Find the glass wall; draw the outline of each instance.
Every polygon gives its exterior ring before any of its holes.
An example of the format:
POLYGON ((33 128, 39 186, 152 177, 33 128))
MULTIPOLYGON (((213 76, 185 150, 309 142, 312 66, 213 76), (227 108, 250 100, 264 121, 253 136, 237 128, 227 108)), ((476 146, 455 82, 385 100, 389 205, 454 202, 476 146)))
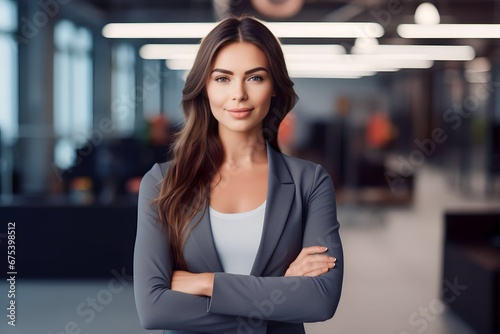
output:
POLYGON ((17 82, 17 68, 18 70, 17 56, 18 50, 15 35, 17 28, 17 9, 15 3, 11 1, 0 0, 0 73, 3 73, 0 77, 0 129, 3 141, 11 142, 18 135, 18 129, 17 82))
POLYGON ((0 194, 6 196, 12 193, 12 147, 18 135, 18 102, 17 98, 18 94, 18 51, 16 35, 17 29, 17 7, 15 2, 7 0, 0 0, 0 102, 0 173, 1 177, 0 182, 0 194))
POLYGON ((135 49, 130 45, 121 43, 114 46, 112 53, 112 100, 111 107, 113 124, 120 135, 131 135, 134 131, 134 127, 136 106, 136 102, 135 98, 136 94, 134 69, 135 63, 135 49))
POLYGON ((93 81, 92 58, 92 35, 88 29, 76 26, 70 21, 64 20, 57 23, 54 30, 54 42, 55 46, 54 57, 54 130, 56 138, 55 157, 55 163, 60 168, 70 167, 75 161, 75 149, 85 144, 92 131, 92 93, 93 81))

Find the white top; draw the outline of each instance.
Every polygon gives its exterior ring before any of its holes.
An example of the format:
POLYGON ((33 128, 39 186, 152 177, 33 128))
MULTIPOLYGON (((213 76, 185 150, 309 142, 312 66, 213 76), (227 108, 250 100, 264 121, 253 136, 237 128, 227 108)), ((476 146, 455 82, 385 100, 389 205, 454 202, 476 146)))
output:
POLYGON ((209 211, 212 233, 216 249, 223 268, 225 273, 242 274, 250 274, 259 246, 262 234, 265 213, 266 201, 257 208, 249 211, 238 213, 222 213, 209 206, 209 211))

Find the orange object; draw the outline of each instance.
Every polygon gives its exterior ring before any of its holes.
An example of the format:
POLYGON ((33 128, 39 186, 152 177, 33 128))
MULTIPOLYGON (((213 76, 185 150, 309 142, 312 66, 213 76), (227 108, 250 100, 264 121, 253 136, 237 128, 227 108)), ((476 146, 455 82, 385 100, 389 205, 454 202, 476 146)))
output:
POLYGON ((373 113, 369 118, 367 125, 367 140, 368 146, 375 148, 382 148, 386 146, 390 142, 392 138, 392 126, 390 121, 386 113, 373 113))

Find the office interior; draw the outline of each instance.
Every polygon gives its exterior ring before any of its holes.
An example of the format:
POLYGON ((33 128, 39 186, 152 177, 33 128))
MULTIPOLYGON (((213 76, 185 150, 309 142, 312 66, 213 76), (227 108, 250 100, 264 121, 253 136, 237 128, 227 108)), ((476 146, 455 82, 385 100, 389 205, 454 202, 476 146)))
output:
POLYGON ((155 163, 169 160, 174 132, 182 128, 183 114, 180 105, 183 85, 201 37, 217 22, 228 15, 252 15, 264 21, 279 37, 299 100, 279 128, 279 146, 284 153, 323 164, 336 188, 337 208, 345 254, 345 272, 342 297, 334 318, 323 323, 305 324, 308 334, 416 334, 500 334, 500 0, 278 0, 0 0, 0 247, 2 251, 1 333, 162 333, 142 329, 134 304, 132 258, 136 227, 137 195, 141 178, 155 163), (13 327, 10 304, 16 302, 13 327), (6 255, 15 246, 15 257, 6 255))

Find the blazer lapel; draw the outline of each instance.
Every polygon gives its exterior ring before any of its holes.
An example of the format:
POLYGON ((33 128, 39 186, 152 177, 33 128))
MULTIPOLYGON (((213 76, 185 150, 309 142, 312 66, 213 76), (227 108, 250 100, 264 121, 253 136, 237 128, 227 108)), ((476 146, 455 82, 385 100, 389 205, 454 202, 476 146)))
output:
POLYGON ((277 245, 287 220, 293 201, 295 189, 295 185, 281 154, 275 151, 266 140, 268 159, 268 183, 267 198, 263 230, 262 236, 256 258, 251 271, 251 275, 260 276, 263 272, 277 245))
MULTIPOLYGON (((286 166, 280 153, 276 152, 266 140, 268 163, 268 183, 267 198, 263 230, 261 239, 256 257, 251 271, 251 275, 260 276, 264 270, 279 240, 286 223, 294 197, 295 187, 291 176, 286 166)), ((213 238, 208 209, 201 211, 191 220, 189 229, 194 224, 200 220, 196 227, 192 229, 186 243, 194 242, 198 251, 197 257, 201 256, 206 265, 208 270, 212 272, 222 272, 223 270, 215 245, 213 238)))
POLYGON ((199 221, 198 225, 192 229, 187 240, 191 239, 199 250, 197 255, 201 255, 207 267, 207 271, 214 272, 223 272, 223 268, 218 255, 213 238, 209 216, 208 208, 197 213, 195 217, 191 220, 189 229, 192 225, 199 221))

